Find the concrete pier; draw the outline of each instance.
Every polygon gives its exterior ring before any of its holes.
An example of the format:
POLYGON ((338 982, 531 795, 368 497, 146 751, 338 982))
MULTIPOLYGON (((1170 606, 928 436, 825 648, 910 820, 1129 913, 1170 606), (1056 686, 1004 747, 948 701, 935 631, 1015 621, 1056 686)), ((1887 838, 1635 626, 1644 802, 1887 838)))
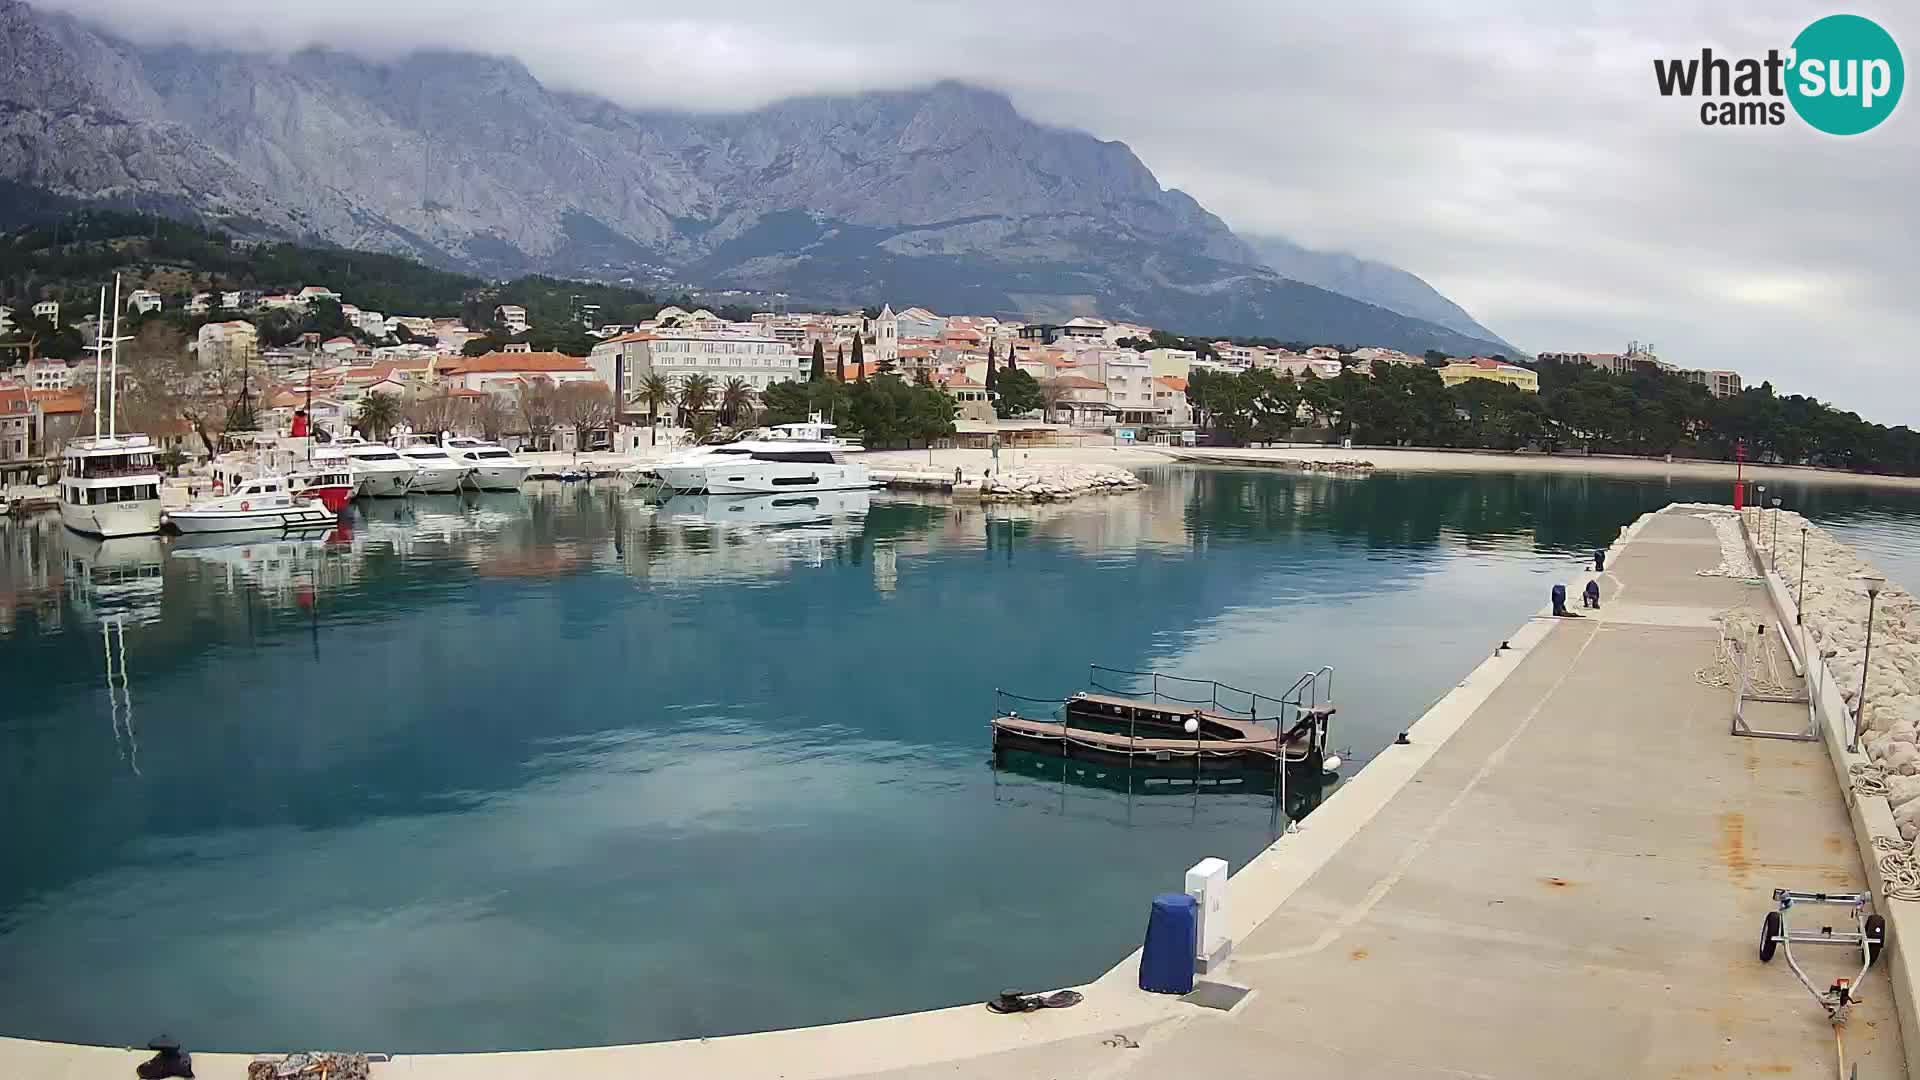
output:
MULTIPOLYGON (((1083 988, 1086 1003, 1070 1009, 1000 1017, 977 1005, 833 1026, 717 1039, 554 1052, 408 1056, 375 1067, 375 1077, 784 1077, 1156 1077, 1160 1076, 1438 1078, 1834 1076, 1834 1040, 1823 1013, 1779 958, 1763 965, 1755 955, 1773 887, 1849 890, 1868 886, 1848 806, 1826 744, 1733 737, 1730 691, 1711 682, 1723 611, 1771 609, 1764 585, 1701 573, 1722 563, 1720 544, 1707 519, 1677 507, 1641 520, 1608 555, 1601 609, 1580 619, 1533 618, 1408 730, 1407 744, 1387 747, 1301 825, 1233 875, 1226 914, 1235 942, 1231 960, 1205 979, 1252 991, 1228 1012, 1137 991, 1133 956, 1083 988)), ((1874 965, 1846 1030, 1847 1054, 1865 1080, 1908 1075, 1889 971, 1904 969, 1895 955, 1874 965)), ((70 1080, 127 1076, 138 1056, 125 1051, 0 1040, 0 1075, 70 1080)), ((1819 986, 1858 968, 1846 949, 1804 947, 1796 952, 1819 986)), ((1748 723, 1781 730, 1806 724, 1806 706, 1748 702, 1748 723)), ((216 1080, 245 1075, 245 1056, 198 1055, 198 1075, 216 1080)), ((1795 912, 1796 923, 1815 927, 1840 920, 1834 909, 1795 912)), ((1575 597, 1586 577, 1571 567, 1564 580, 1575 597)))

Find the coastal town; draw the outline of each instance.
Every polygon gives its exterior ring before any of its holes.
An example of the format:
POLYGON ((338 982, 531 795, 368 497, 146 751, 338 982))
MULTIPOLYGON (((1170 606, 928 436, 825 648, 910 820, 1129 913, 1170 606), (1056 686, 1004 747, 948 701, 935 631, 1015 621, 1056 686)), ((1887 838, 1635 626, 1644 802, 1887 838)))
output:
MULTIPOLYGON (((383 438, 402 430, 470 434, 524 450, 626 453, 659 445, 658 424, 698 438, 721 426, 743 428, 767 411, 774 388, 823 378, 853 384, 888 375, 946 393, 953 422, 918 441, 952 447, 1043 446, 1101 436, 1117 443, 1195 445, 1227 410, 1194 388, 1195 380, 1253 375, 1265 386, 1303 386, 1398 369, 1433 372, 1441 387, 1482 386, 1539 395, 1538 362, 1569 364, 1612 375, 1663 374, 1702 387, 1714 398, 1736 398, 1743 387, 1737 371, 1677 368, 1637 343, 1620 352, 1546 352, 1537 357, 1415 355, 1379 346, 1236 341, 1181 337, 1160 328, 1087 316, 1052 323, 934 312, 918 305, 832 312, 751 311, 729 319, 704 306, 660 305, 652 317, 630 323, 596 323, 598 305, 574 304, 564 328, 585 355, 533 347, 536 327, 524 306, 498 303, 478 327, 456 316, 380 312, 323 283, 277 291, 225 290, 167 296, 147 287, 125 293, 122 386, 137 425, 180 461, 206 460, 227 429, 283 434, 309 430, 383 438), (302 332, 283 345, 263 344, 260 326, 277 318, 337 326, 341 333, 302 332), (142 333, 172 310, 191 334, 142 333)), ((45 477, 93 407, 93 363, 36 355, 35 341, 69 329, 88 346, 101 336, 97 313, 46 299, 19 313, 0 307, 0 340, 9 340, 11 366, 0 370, 0 481, 23 485, 45 477)), ((1333 442, 1333 413, 1305 392, 1261 404, 1261 434, 1333 442)))

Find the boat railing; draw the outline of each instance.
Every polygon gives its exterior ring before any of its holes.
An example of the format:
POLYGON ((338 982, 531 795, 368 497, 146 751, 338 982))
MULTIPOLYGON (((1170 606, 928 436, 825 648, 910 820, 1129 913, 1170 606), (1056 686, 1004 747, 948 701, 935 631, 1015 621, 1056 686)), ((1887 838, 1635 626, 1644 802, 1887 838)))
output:
POLYGON ((1207 706, 1219 714, 1251 720, 1273 719, 1286 702, 1284 697, 1277 697, 1239 688, 1213 680, 1191 678, 1159 672, 1120 669, 1091 664, 1089 684, 1107 693, 1126 695, 1141 692, 1135 688, 1111 685, 1124 679, 1145 680, 1146 689, 1155 703, 1170 702, 1186 705, 1207 706), (1263 702, 1273 708, 1262 710, 1263 702), (1244 708, 1234 702, 1244 702, 1244 708))

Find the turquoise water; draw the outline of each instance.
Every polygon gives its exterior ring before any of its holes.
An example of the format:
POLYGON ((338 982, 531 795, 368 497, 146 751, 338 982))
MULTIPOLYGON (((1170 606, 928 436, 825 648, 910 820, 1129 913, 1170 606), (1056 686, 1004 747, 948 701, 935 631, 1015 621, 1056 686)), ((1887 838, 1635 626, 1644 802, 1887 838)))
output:
MULTIPOLYGON (((1178 776, 1115 777, 1033 756, 990 767, 986 733, 996 687, 1047 698, 1085 687, 1089 664, 1178 672, 1279 692, 1303 669, 1335 666, 1335 731, 1351 772, 1454 684, 1635 514, 1675 499, 1720 498, 1723 486, 1560 477, 1379 475, 1366 481, 1172 469, 1151 473, 1148 493, 1025 511, 878 496, 818 507, 683 501, 659 508, 603 488, 367 504, 333 537, 192 548, 157 540, 89 544, 44 518, 0 527, 0 1035, 125 1044, 167 1030, 199 1049, 335 1047, 398 1051, 543 1047, 664 1039, 835 1021, 983 999, 1001 988, 1066 985, 1095 977, 1138 943, 1149 899, 1208 854, 1242 864, 1284 824, 1265 785, 1194 787, 1178 776)), ((1904 493, 1787 489, 1787 502, 1835 525, 1913 588, 1920 500, 1904 493)), ((1322 793, 1294 788, 1289 809, 1303 814, 1322 793)))

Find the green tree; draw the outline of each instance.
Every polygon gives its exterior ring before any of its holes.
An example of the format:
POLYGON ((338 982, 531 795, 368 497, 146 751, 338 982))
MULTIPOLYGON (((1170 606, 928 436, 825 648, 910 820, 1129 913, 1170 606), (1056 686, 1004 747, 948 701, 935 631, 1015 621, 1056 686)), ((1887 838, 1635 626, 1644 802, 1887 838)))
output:
POLYGON ((650 433, 650 444, 657 445, 657 424, 660 411, 675 401, 675 389, 667 380, 657 373, 650 373, 639 382, 639 398, 647 404, 650 433))
POLYGON ((1025 415, 1041 408, 1043 403, 1038 381, 1030 374, 1018 368, 1010 368, 999 376, 994 407, 997 416, 1004 419, 1025 415))
POLYGON ((985 381, 985 388, 991 392, 998 388, 998 378, 995 348, 990 341, 986 360, 985 381))
POLYGON ((861 336, 856 334, 853 341, 852 360, 856 370, 856 378, 858 382, 863 383, 867 382, 863 354, 863 349, 861 336))
POLYGON ((703 413, 714 403, 715 389, 712 379, 703 373, 697 373, 684 377, 678 395, 680 406, 691 422, 691 418, 696 417, 703 413))
POLYGON ((811 360, 810 381, 819 381, 825 378, 824 342, 817 337, 813 342, 811 360))
POLYGON ((753 393, 751 386, 743 379, 736 376, 728 380, 721 389, 719 395, 719 407, 722 421, 729 426, 738 426, 743 414, 750 416, 752 411, 753 393))
POLYGON ((846 381, 845 354, 844 346, 836 346, 836 378, 843 383, 846 381))
POLYGON ((389 431, 398 423, 401 417, 400 402, 394 395, 376 391, 367 394, 361 401, 351 426, 364 438, 374 441, 384 439, 389 431))

